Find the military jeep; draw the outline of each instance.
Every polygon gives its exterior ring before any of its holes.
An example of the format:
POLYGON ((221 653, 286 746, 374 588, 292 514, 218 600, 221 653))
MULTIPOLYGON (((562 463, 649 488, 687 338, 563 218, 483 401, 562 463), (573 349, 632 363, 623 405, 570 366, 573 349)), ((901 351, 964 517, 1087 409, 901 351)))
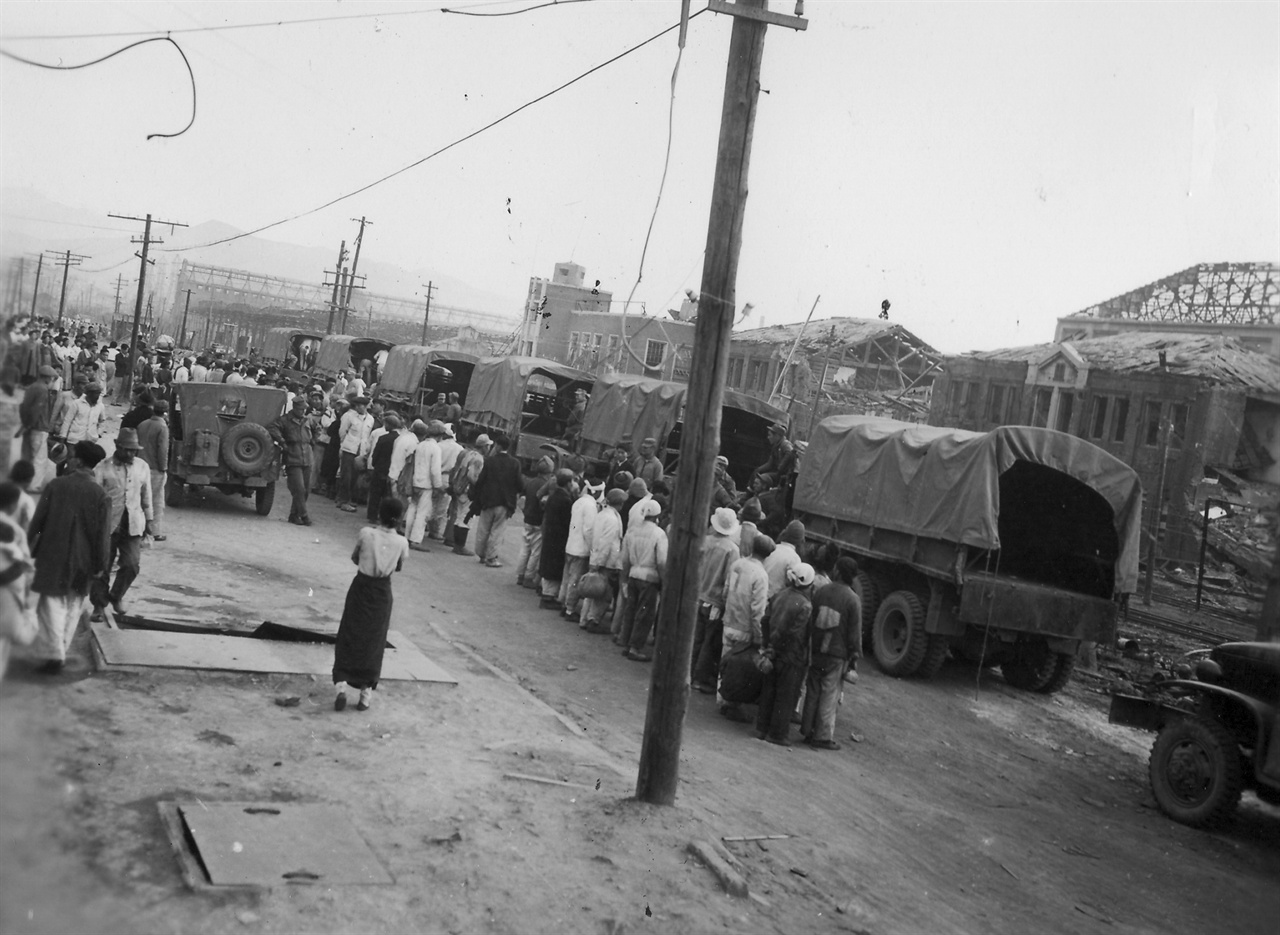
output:
POLYGON ((213 487, 226 494, 254 495, 257 514, 267 517, 273 506, 276 481, 280 473, 280 455, 266 427, 282 414, 286 400, 285 390, 246 384, 184 383, 174 385, 174 410, 171 416, 170 445, 166 503, 175 507, 182 504, 186 488, 213 487))

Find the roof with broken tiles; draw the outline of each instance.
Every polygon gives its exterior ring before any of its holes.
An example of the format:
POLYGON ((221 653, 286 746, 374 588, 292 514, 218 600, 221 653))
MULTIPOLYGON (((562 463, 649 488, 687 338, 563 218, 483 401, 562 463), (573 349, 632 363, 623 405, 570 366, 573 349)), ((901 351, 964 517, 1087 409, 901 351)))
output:
POLYGON ((987 360, 1042 362, 1060 349, 1072 349, 1092 368, 1115 373, 1151 373, 1166 372, 1195 377, 1222 384, 1239 386, 1280 394, 1280 363, 1269 356, 1249 349, 1236 339, 1220 335, 1203 335, 1168 333, 1131 332, 1113 336, 977 352, 955 356, 987 360), (1165 367, 1161 366, 1160 351, 1165 351, 1165 367))
POLYGON ((834 317, 826 319, 743 330, 734 332, 731 339, 735 342, 785 345, 788 349, 800 334, 800 347, 809 350, 825 351, 829 347, 835 348, 858 344, 880 337, 892 337, 928 353, 937 354, 935 349, 902 326, 882 319, 870 319, 850 317, 834 317))

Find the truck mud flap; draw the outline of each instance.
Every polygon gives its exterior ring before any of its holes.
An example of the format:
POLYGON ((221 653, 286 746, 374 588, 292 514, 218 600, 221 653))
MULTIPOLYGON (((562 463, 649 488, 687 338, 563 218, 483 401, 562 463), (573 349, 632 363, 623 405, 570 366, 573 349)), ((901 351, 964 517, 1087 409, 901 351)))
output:
POLYGON ((999 578, 979 573, 970 575, 961 592, 960 618, 967 623, 982 626, 990 625, 996 629, 1053 638, 1105 642, 1114 641, 1117 609, 1115 602, 1027 581, 999 578))

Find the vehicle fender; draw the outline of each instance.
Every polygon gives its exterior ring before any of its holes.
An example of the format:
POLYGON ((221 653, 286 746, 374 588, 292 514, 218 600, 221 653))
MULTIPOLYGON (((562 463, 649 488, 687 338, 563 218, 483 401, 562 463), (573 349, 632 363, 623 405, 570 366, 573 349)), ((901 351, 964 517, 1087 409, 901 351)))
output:
POLYGON ((930 594, 925 623, 925 632, 950 636, 963 636, 967 625, 960 620, 958 611, 959 603, 959 596, 956 588, 945 582, 930 578, 929 582, 930 594))
POLYGON ((1177 680, 1165 684, 1170 691, 1212 699, 1214 704, 1224 706, 1246 715, 1252 727, 1256 770, 1260 776, 1280 775, 1280 751, 1271 749, 1280 731, 1276 724, 1280 711, 1277 707, 1255 697, 1222 686, 1191 680, 1177 680))

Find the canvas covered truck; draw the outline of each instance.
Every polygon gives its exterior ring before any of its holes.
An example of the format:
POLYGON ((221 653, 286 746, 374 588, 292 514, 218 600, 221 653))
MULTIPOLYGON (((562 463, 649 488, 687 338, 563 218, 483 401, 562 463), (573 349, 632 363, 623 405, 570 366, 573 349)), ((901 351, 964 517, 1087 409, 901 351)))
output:
POLYGON ((890 675, 932 677, 952 650, 981 664, 1000 665, 1006 681, 1018 688, 1051 694, 1068 682, 1082 641, 1113 642, 1120 600, 1137 586, 1142 494, 1138 474, 1108 452, 1071 435, 1041 428, 1008 425, 983 434, 860 416, 836 416, 819 423, 800 462, 793 515, 804 522, 810 540, 835 543, 858 559, 860 570, 856 584, 863 605, 864 637, 880 667, 890 675))
POLYGON ((377 338, 332 334, 324 337, 321 342, 310 374, 317 379, 335 379, 339 371, 347 370, 362 376, 366 383, 372 385, 378 382, 382 368, 394 343, 377 338))
POLYGON ((308 370, 322 340, 321 335, 290 327, 277 327, 269 330, 263 343, 261 354, 264 363, 276 366, 284 378, 301 382, 305 382, 308 370))
POLYGON ((481 358, 475 365, 467 390, 462 419, 463 424, 475 430, 506 435, 512 442, 510 453, 530 465, 549 451, 556 451, 563 445, 577 391, 590 392, 595 378, 590 373, 547 359, 519 356, 481 358))
MULTIPOLYGON (((580 453, 590 460, 603 460, 605 450, 621 445, 634 452, 636 445, 645 438, 654 438, 667 473, 674 474, 678 467, 687 385, 638 375, 610 374, 598 378, 593 386, 584 418, 580 453)), ((770 424, 788 425, 788 414, 759 399, 725 389, 722 407, 720 453, 730 460, 729 472, 740 486, 745 487, 753 469, 768 459, 769 453, 767 430, 770 424)))
POLYGON ((458 393, 461 402, 465 400, 468 385, 478 357, 463 352, 437 349, 422 345, 396 345, 389 350, 374 399, 409 418, 424 418, 439 394, 458 393))

